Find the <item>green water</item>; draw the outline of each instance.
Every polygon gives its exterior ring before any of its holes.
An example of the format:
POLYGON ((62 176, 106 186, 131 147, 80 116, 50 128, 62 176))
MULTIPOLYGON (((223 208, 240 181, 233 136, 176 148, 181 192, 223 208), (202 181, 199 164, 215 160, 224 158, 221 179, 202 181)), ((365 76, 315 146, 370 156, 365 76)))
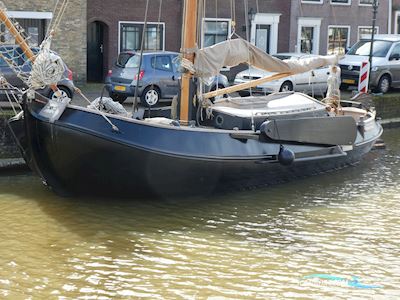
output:
POLYGON ((56 197, 42 185, 38 178, 30 175, 6 176, 0 177, 0 299, 269 299, 400 299, 400 293, 400 145, 400 130, 386 130, 384 137, 388 149, 372 152, 357 166, 329 174, 258 190, 224 195, 207 199, 197 198, 164 202, 135 199, 128 201, 108 199, 65 199, 56 197), (371 288, 359 288, 329 280, 311 281, 303 277, 314 274, 334 275, 345 278, 358 275, 361 284, 379 286, 371 288))

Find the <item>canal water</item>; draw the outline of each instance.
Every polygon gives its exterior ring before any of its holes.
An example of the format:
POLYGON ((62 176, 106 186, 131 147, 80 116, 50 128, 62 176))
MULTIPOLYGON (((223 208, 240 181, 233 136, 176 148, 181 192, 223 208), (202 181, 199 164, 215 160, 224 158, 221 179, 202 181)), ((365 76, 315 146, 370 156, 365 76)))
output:
POLYGON ((386 150, 375 150, 359 165, 336 172, 263 189, 217 196, 207 199, 197 198, 164 202, 135 200, 123 201, 108 199, 64 199, 55 196, 42 185, 38 178, 30 175, 1 176, 0 184, 0 298, 19 299, 234 299, 400 299, 400 130, 385 130, 386 150))

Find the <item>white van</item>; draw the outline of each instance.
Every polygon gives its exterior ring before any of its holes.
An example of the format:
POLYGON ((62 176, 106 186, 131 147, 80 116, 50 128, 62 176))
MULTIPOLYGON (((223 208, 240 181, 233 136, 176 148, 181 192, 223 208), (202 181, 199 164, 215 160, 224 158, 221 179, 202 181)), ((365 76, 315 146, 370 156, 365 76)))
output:
MULTIPOLYGON (((384 93, 388 92, 391 87, 400 87, 400 35, 390 34, 379 34, 374 37, 373 53, 372 66, 370 80, 370 88, 378 92, 384 93)), ((341 88, 345 89, 351 86, 358 86, 360 69, 361 63, 369 60, 369 56, 371 45, 371 39, 362 39, 353 46, 339 63, 341 70, 341 88)))

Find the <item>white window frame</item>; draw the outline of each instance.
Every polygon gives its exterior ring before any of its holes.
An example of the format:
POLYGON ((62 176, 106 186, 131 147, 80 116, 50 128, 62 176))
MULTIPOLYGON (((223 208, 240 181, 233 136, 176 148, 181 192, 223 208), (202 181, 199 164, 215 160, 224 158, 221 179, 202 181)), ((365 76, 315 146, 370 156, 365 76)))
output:
POLYGON ((400 16, 400 10, 396 10, 398 11, 395 11, 395 32, 393 33, 398 34, 400 34, 400 32, 398 32, 398 28, 399 24, 398 20, 400 16))
POLYGON ((51 12, 45 12, 27 11, 7 11, 7 13, 10 18, 19 19, 46 19, 48 20, 53 18, 53 13, 51 12))
POLYGON ((304 27, 313 27, 315 31, 314 32, 314 38, 313 43, 314 47, 312 54, 319 54, 320 31, 322 18, 311 18, 303 17, 298 19, 298 26, 297 41, 296 48, 297 48, 296 52, 300 53, 301 49, 301 28, 304 27))
POLYGON ((359 0, 359 6, 364 6, 371 7, 372 5, 373 4, 361 3, 362 0, 359 0))
MULTIPOLYGON (((121 44, 121 25, 122 23, 126 24, 143 25, 144 25, 144 22, 126 21, 119 21, 118 24, 118 55, 121 51, 120 52, 121 44)), ((162 50, 159 51, 165 51, 165 33, 166 29, 165 22, 147 22, 147 24, 154 25, 162 25, 163 27, 163 37, 162 50)))
MULTIPOLYGON (((372 29, 372 26, 358 26, 357 29, 357 41, 360 41, 360 29, 372 29)), ((379 34, 379 26, 375 26, 376 30, 375 36, 377 34, 379 34)))
POLYGON ((328 26, 327 37, 327 51, 328 53, 329 45, 329 29, 334 28, 347 28, 348 30, 346 46, 347 49, 350 45, 351 31, 351 26, 349 25, 330 25, 328 26))
POLYGON ((251 34, 250 41, 254 46, 256 42, 256 29, 257 25, 270 25, 270 39, 269 43, 270 47, 270 54, 276 54, 278 51, 278 35, 280 18, 281 14, 258 13, 257 13, 254 18, 251 25, 251 34))
POLYGON ((332 5, 347 6, 351 6, 352 0, 346 0, 349 2, 347 3, 342 3, 332 2, 335 0, 330 0, 330 4, 332 5))
POLYGON ((228 30, 227 39, 229 39, 231 33, 232 27, 232 20, 228 18, 203 18, 202 20, 202 24, 201 41, 201 47, 204 47, 204 41, 205 31, 204 33, 205 23, 206 21, 210 21, 219 22, 219 21, 224 22, 228 22, 228 30))
POLYGON ((323 0, 314 1, 308 0, 301 0, 302 5, 303 3, 306 4, 323 4, 323 0))

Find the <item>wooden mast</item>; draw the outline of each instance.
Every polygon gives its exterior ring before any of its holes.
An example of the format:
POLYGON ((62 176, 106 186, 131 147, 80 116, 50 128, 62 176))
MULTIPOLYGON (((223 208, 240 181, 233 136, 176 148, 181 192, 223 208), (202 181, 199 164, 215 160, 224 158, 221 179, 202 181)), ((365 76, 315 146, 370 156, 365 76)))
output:
MULTIPOLYGON (((194 50, 196 46, 197 28, 197 13, 198 5, 197 0, 185 0, 184 4, 184 8, 183 25, 184 23, 183 34, 182 47, 181 51, 184 58, 190 60, 188 61, 194 62, 194 50)), ((187 125, 190 119, 189 114, 189 108, 191 99, 189 99, 190 95, 190 82, 192 75, 187 71, 182 74, 181 92, 180 107, 180 120, 183 125, 187 125)))

